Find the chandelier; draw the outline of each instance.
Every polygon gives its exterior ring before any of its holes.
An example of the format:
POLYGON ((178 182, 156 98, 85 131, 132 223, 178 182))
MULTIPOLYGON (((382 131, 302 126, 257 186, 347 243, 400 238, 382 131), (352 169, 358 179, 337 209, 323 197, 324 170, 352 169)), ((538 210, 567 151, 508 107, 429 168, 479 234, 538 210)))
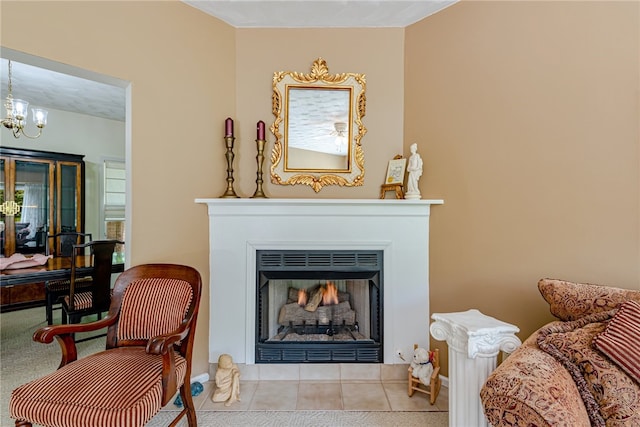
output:
POLYGON ((23 135, 28 138, 33 139, 37 138, 42 135, 42 130, 47 122, 47 111, 43 109, 35 107, 32 108, 32 119, 38 129, 37 135, 32 136, 25 133, 25 127, 28 114, 28 102, 20 99, 14 99, 12 95, 12 64, 10 60, 8 62, 8 94, 5 101, 5 105, 7 116, 1 122, 3 126, 11 130, 15 139, 23 135))
POLYGON ((347 123, 341 122, 335 122, 334 127, 335 131, 331 134, 336 136, 335 141, 336 151, 342 151, 343 146, 346 142, 347 123))

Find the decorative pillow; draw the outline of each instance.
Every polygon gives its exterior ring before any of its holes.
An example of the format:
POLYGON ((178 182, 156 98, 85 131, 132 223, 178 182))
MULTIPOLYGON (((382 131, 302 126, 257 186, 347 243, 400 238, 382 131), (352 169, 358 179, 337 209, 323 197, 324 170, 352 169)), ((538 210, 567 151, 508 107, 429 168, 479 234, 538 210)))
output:
POLYGON ((537 341, 539 347, 561 363, 571 375, 585 404, 592 426, 640 426, 640 386, 593 346, 594 337, 604 331, 609 321, 614 315, 616 310, 606 312, 596 313, 571 322, 555 323, 541 329, 537 341))
POLYGON ((640 303, 633 301, 628 301, 622 305, 616 314, 611 320, 605 330, 594 338, 594 343, 595 347, 607 356, 639 383, 640 383, 640 303))
POLYGON ((571 321, 593 313, 608 311, 619 307, 628 300, 634 300, 640 302, 640 291, 636 291, 593 284, 579 283, 547 278, 538 281, 538 289, 545 300, 549 303, 551 313, 560 320, 571 321))

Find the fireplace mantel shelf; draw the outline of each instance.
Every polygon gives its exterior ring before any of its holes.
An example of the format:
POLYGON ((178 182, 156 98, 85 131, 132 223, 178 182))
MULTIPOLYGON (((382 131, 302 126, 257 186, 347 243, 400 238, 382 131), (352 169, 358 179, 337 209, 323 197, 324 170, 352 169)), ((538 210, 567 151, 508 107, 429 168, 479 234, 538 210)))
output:
POLYGON ((378 250, 383 252, 384 296, 384 325, 383 364, 405 363, 395 356, 395 350, 400 349, 406 354, 412 353, 415 342, 422 347, 428 347, 429 303, 429 221, 431 205, 442 205, 444 200, 357 199, 248 199, 199 198, 194 202, 208 205, 210 248, 210 284, 209 361, 214 364, 220 354, 228 353, 239 363, 254 364, 256 288, 256 251, 264 250, 378 250), (417 326, 408 329, 407 324, 417 326))
POLYGON ((283 198, 275 199, 260 199, 240 198, 236 199, 220 198, 199 198, 194 202, 208 205, 210 209, 215 209, 218 214, 229 215, 243 214, 248 216, 255 215, 263 216, 270 215, 280 215, 284 212, 291 214, 296 213, 303 214, 316 212, 319 207, 325 209, 329 208, 334 209, 334 215, 350 215, 354 213, 353 209, 367 209, 367 215, 388 215, 391 211, 395 215, 412 214, 413 210, 434 205, 439 205, 444 203, 442 199, 419 200, 373 199, 287 199, 283 198), (251 211, 252 207, 259 208, 251 211))

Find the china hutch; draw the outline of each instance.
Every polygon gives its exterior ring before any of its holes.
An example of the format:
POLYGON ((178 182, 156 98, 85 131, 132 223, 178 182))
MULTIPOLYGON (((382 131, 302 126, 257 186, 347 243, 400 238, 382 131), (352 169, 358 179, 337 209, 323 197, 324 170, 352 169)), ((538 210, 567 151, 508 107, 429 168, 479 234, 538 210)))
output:
MULTIPOLYGON (((27 254, 46 253, 47 235, 67 231, 84 231, 84 198, 85 164, 82 155, 0 147, 0 255, 6 257, 16 253, 27 254)), ((38 305, 44 300, 44 284, 37 284, 30 286, 2 287, 1 302, 3 312, 9 308, 38 305)))

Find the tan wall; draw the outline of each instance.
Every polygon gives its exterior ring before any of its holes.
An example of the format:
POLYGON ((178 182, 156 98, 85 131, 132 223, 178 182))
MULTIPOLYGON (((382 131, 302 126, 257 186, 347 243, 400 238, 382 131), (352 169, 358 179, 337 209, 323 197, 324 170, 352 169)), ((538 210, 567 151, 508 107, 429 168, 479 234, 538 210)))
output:
POLYGON ((174 262, 192 265, 201 272, 205 284, 200 321, 195 343, 194 373, 208 372, 208 343, 208 224, 205 206, 193 203, 196 197, 216 197, 224 191, 224 154, 220 146, 224 118, 235 113, 235 81, 235 36, 233 27, 179 2, 22 2, 2 1, 1 6, 1 46, 130 81, 132 85, 131 144, 128 156, 132 166, 132 233, 127 246, 132 265, 148 262, 174 262))
MULTIPOLYGON (((238 29, 236 36, 237 59, 236 70, 237 115, 240 123, 241 136, 237 168, 241 172, 236 188, 241 196, 251 196, 255 190, 256 148, 256 122, 263 119, 268 129, 274 121, 271 99, 273 73, 277 71, 291 71, 309 73, 314 60, 320 57, 326 59, 330 74, 349 72, 365 74, 367 105, 363 122, 367 130, 362 142, 365 153, 365 181, 363 186, 355 188, 325 187, 317 194, 308 186, 279 186, 271 184, 266 173, 265 191, 269 197, 332 198, 377 198, 385 177, 388 160, 402 151, 404 80, 404 29, 238 29)), ((273 148, 274 136, 268 131, 268 152, 273 148)))
MULTIPOLYGON (((236 120, 236 191, 246 197, 255 191, 255 124, 260 119, 271 125, 271 78, 274 71, 306 71, 319 55, 327 60, 329 71, 366 73, 368 106, 365 118, 365 186, 358 189, 326 188, 318 197, 376 198, 390 158, 417 141, 426 166, 420 185, 423 198, 445 198, 445 205, 432 209, 431 308, 435 313, 475 308, 518 325, 525 336, 549 317, 534 285, 541 276, 552 276, 639 288, 639 237, 638 62, 638 3, 618 3, 608 6, 598 3, 460 3, 407 29, 265 30, 236 29, 178 2, 1 2, 1 46, 132 81, 132 210, 131 263, 175 261, 195 266, 208 284, 208 226, 205 207, 192 202, 197 197, 216 197, 226 189, 222 122, 228 115, 236 120), (190 118, 179 118, 183 105, 189 105, 190 118)), ((205 285, 193 372, 207 371, 208 289, 205 285)), ((267 182, 264 190, 272 197, 316 197, 308 187, 275 187, 267 182)))
MULTIPOLYGON (((411 142, 417 142, 426 166, 420 185, 423 196, 444 198, 445 204, 432 210, 431 259, 431 312, 462 311, 473 308, 519 326, 521 339, 552 318, 535 285, 540 278, 551 277, 640 289, 639 188, 640 183, 639 118, 640 2, 461 2, 406 29, 405 151, 411 142)), ((447 346, 431 340, 442 351, 447 346)))

